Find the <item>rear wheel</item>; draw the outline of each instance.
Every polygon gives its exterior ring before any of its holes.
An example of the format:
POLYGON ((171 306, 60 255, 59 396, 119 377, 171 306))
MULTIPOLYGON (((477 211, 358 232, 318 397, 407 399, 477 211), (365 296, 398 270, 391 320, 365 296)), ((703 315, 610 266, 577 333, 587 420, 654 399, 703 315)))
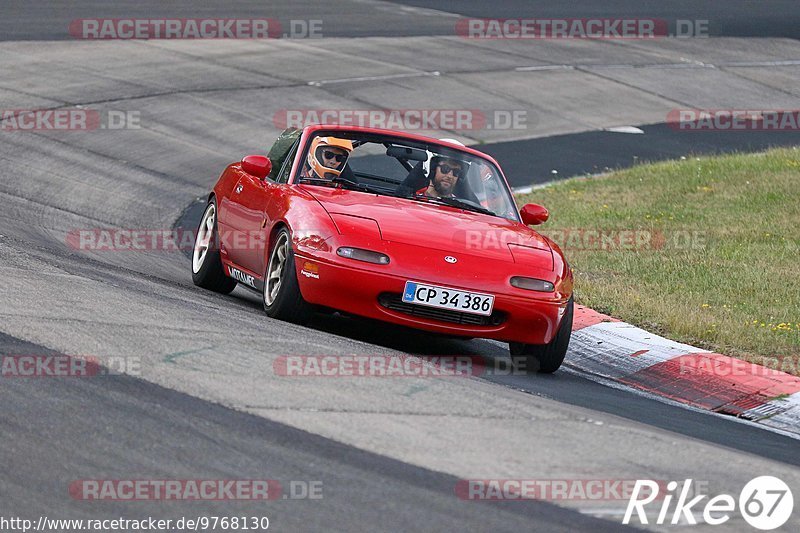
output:
POLYGON ((192 277, 194 284, 203 288, 224 294, 230 293, 236 286, 236 281, 225 275, 220 256, 217 223, 217 213, 215 200, 212 199, 205 210, 198 229, 192 255, 192 277))
POLYGON ((525 368, 528 372, 553 373, 560 367, 564 360, 570 340, 573 320, 573 300, 570 298, 556 336, 548 344, 540 345, 509 342, 510 356, 520 356, 524 357, 525 368))
POLYGON ((281 228, 276 235, 271 250, 264 277, 263 300, 264 308, 268 316, 293 323, 304 324, 311 318, 313 311, 310 305, 302 298, 297 277, 293 250, 291 244, 291 236, 288 228, 281 228))

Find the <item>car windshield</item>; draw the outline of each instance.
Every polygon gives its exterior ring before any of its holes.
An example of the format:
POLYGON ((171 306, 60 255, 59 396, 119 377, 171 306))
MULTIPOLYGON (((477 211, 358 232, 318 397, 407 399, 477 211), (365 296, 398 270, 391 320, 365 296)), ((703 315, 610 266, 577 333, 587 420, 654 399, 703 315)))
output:
POLYGON ((451 145, 413 141, 400 137, 363 133, 337 131, 333 132, 317 132, 305 145, 301 168, 294 182, 318 186, 332 186, 352 189, 374 194, 407 198, 416 201, 444 205, 518 221, 518 214, 510 192, 496 165, 484 158, 464 152, 451 145))

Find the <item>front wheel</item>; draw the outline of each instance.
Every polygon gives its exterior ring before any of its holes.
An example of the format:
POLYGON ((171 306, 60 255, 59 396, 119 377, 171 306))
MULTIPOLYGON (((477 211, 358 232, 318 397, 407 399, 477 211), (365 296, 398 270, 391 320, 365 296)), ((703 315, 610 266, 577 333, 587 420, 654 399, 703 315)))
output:
POLYGON ((198 228, 192 255, 192 277, 194 284, 203 288, 224 294, 230 293, 236 286, 237 282, 225 275, 219 251, 219 242, 217 226, 217 212, 215 200, 212 199, 207 206, 198 228))
POLYGON ((547 344, 541 345, 509 342, 509 349, 512 356, 524 356, 525 367, 528 372, 553 373, 560 367, 564 360, 571 336, 573 320, 573 300, 570 298, 556 336, 547 344))
POLYGON ((293 250, 291 244, 291 236, 288 228, 281 228, 275 237, 264 277, 263 300, 264 309, 269 317, 299 324, 304 324, 310 319, 313 312, 311 306, 303 298, 300 291, 296 270, 293 250))

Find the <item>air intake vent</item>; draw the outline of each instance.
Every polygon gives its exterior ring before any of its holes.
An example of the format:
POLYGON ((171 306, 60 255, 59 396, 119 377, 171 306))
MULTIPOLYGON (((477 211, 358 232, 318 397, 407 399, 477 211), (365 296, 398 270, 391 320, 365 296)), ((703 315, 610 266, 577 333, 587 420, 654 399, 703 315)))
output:
POLYGON ((505 315, 501 312, 495 312, 490 316, 484 316, 424 306, 403 302, 400 294, 384 293, 379 296, 378 301, 380 305, 388 309, 411 316, 458 324, 484 326, 497 326, 501 324, 505 321, 505 315))

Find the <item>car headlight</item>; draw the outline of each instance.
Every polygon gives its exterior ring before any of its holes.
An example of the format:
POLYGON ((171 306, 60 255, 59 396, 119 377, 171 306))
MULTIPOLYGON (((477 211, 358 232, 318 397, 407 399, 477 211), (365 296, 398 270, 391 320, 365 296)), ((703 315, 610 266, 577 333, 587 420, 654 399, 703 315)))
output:
POLYGON ((512 286, 523 289, 541 292, 554 292, 554 284, 548 281, 532 278, 515 276, 511 278, 510 282, 512 286))
POLYGON ((384 265, 389 264, 390 259, 386 254, 358 248, 346 247, 340 247, 337 251, 337 255, 347 258, 376 264, 384 265))

